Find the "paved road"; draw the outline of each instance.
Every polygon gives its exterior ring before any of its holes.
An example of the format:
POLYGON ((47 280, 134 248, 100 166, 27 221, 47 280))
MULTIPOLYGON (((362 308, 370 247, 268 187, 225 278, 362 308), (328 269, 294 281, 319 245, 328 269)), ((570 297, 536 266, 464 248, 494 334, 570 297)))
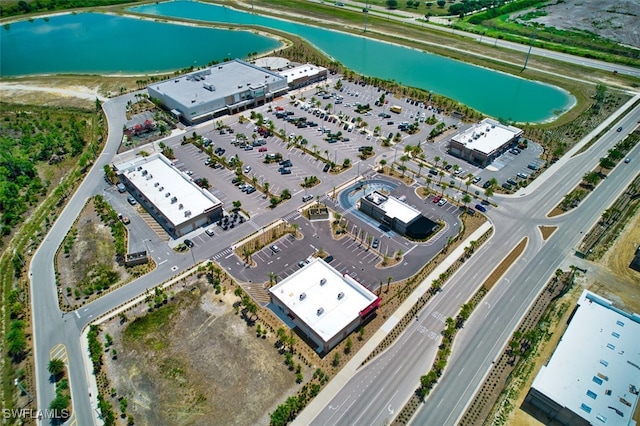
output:
MULTIPOLYGON (((388 350, 358 371, 336 395, 319 395, 326 400, 326 405, 313 420, 313 425, 335 425, 347 423, 357 425, 382 425, 391 421, 418 386, 420 376, 429 370, 434 358, 445 318, 455 316, 460 306, 465 303, 506 254, 525 236, 529 240, 524 252, 479 306, 456 339, 454 351, 441 381, 414 419, 414 424, 454 425, 463 413, 485 374, 536 296, 561 263, 601 214, 636 175, 638 168, 622 162, 611 174, 579 207, 569 214, 549 219, 544 216, 579 182, 584 173, 596 166, 600 157, 634 127, 640 116, 640 107, 631 114, 620 121, 626 131, 619 133, 614 130, 608 132, 588 151, 571 159, 564 159, 561 167, 556 167, 542 176, 536 190, 528 188, 529 195, 512 197, 495 197, 501 208, 490 208, 488 214, 495 227, 494 235, 446 284, 443 292, 430 301, 418 318, 388 350), (543 242, 537 225, 558 225, 558 229, 549 240, 543 242)), ((630 157, 640 157, 640 147, 636 147, 630 157)))
MULTIPOLYGON (((126 101, 135 99, 133 94, 106 101, 104 105, 110 131, 105 148, 90 172, 71 199, 45 239, 34 255, 30 270, 33 320, 38 408, 47 408, 54 395, 54 387, 47 372, 50 350, 59 344, 66 345, 75 419, 79 425, 95 424, 95 395, 90 396, 87 386, 89 380, 82 356, 82 343, 78 337, 83 327, 95 318, 190 266, 194 262, 215 255, 211 247, 195 251, 193 259, 190 254, 171 257, 171 262, 162 263, 154 272, 110 293, 78 310, 63 316, 57 304, 53 257, 71 225, 81 210, 86 199, 96 193, 97 183, 103 179, 103 166, 111 162, 122 137, 121 130, 125 121, 123 112, 126 101)), ((504 209, 490 215, 500 222, 493 241, 500 241, 492 255, 487 248, 464 267, 472 277, 482 276, 498 252, 525 235, 529 235, 534 245, 529 246, 523 257, 532 259, 538 255, 534 249, 544 246, 533 231, 534 226, 525 222, 517 212, 542 210, 538 202, 544 198, 542 191, 512 206, 506 199, 503 203, 504 209), (526 206, 531 206, 531 210, 525 210, 526 206)), ((559 182, 575 182, 606 149, 596 146, 598 153, 588 158, 582 155, 572 168, 576 174, 568 174, 566 179, 549 179, 550 199, 557 199, 565 193, 553 185, 559 182)), ((599 206, 583 216, 587 206, 595 205, 596 196, 591 196, 571 217, 580 216, 580 220, 570 221, 556 234, 570 236, 579 223, 590 224, 605 207, 599 206)), ((474 280, 460 280, 464 285, 458 284, 459 279, 453 279, 449 287, 460 287, 461 291, 452 301, 438 305, 438 314, 451 316, 469 291, 464 287, 471 286, 474 280)), ((375 401, 360 398, 351 409, 365 411, 381 402, 391 401, 399 408, 402 398, 392 392, 393 398, 383 395, 381 389, 396 389, 389 384, 378 388, 375 401)), ((565 241, 555 236, 546 243, 545 252, 552 251, 557 255, 564 253, 576 237, 565 241)), ((411 391, 416 387, 415 371, 398 371, 394 378, 409 374, 397 388, 411 391)), ((611 186, 618 190, 627 181, 614 174, 593 194, 599 194, 611 186)), ((439 325, 431 322, 428 310, 426 317, 406 332, 413 333, 420 327, 437 332, 439 325)), ((265 225, 286 212, 276 209, 259 217, 259 226, 265 225)), ((226 247, 243 235, 241 230, 234 233, 227 233, 216 247, 226 247)), ((434 349, 427 341, 421 354, 415 351, 407 355, 422 359, 434 349)), ((377 416, 363 415, 361 420, 378 421, 386 415, 378 411, 377 416)), ((329 180, 318 191, 327 191, 340 182, 329 180)), ((449 381, 444 381, 433 394, 446 391, 449 381)), ((560 59, 575 63, 585 62, 584 58, 570 58, 560 59)), ((553 260, 535 258, 543 267, 553 260)), ((618 72, 631 73, 636 71, 619 67, 618 72)), ((611 191, 602 196, 607 200, 613 196, 611 191)), ((538 281, 543 282, 545 278, 544 269, 538 281)), ((357 171, 353 170, 347 176, 355 177, 357 171)), ((589 66, 602 67, 597 64, 584 63, 589 66)), ((632 120, 639 119, 637 110, 632 120)), ((537 281, 526 285, 539 286, 537 281)), ((454 371, 453 359, 449 371, 454 371)), ((379 365, 380 361, 375 361, 371 366, 379 365)), ((370 159, 365 165, 372 165, 370 159)), ((492 347, 499 343, 501 336, 492 347)), ((466 273, 461 271, 456 277, 466 273)), ((454 413, 454 406, 449 412, 454 413)))

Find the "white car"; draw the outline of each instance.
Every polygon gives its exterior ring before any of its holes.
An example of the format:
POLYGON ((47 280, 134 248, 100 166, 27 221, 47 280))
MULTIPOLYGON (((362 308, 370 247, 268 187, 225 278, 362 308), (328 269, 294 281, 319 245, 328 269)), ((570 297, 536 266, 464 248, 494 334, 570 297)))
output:
POLYGON ((447 202, 448 201, 444 198, 443 198, 437 203, 439 207, 440 206, 444 206, 447 202))
POLYGON ((250 166, 246 166, 243 171, 245 172, 243 173, 249 173, 252 169, 252 167, 250 166))

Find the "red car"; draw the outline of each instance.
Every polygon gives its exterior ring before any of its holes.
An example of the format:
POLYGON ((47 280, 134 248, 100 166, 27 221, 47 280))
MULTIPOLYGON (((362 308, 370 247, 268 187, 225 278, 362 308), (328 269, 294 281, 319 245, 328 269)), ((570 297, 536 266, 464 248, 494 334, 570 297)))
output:
POLYGON ((434 203, 438 203, 440 201, 441 197, 439 196, 435 196, 432 201, 434 203))
POLYGON ((283 107, 279 106, 277 106, 276 109, 276 111, 283 111, 284 109, 283 107))
POLYGON ((261 147, 260 147, 258 151, 260 152, 264 152, 268 150, 267 147, 263 146, 261 147))

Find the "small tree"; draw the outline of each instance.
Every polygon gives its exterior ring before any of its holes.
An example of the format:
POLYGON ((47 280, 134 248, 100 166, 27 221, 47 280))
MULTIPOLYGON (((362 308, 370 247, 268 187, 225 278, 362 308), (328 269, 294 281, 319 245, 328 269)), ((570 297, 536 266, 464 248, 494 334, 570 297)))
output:
POLYGON ((60 375, 64 370, 65 366, 63 361, 59 358, 55 358, 50 360, 48 366, 48 370, 51 375, 56 377, 60 375))

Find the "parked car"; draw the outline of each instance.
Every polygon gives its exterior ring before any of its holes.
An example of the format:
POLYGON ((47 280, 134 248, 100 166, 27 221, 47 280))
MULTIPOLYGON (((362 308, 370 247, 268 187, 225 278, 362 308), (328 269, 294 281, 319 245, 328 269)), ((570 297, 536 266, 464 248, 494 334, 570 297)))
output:
POLYGON ((245 173, 249 173, 252 169, 252 167, 248 165, 243 169, 244 174, 245 173))
POLYGON ((126 188, 123 183, 118 183, 117 186, 118 192, 122 193, 126 192, 126 188))
POLYGON ((474 184, 480 182, 482 178, 478 176, 474 177, 473 181, 472 181, 474 184))
POLYGON ((438 203, 441 199, 441 197, 439 196, 435 196, 432 201, 434 203, 438 203))
POLYGON ((518 172, 520 173, 517 173, 517 177, 523 179, 527 179, 528 177, 528 175, 522 172, 518 172))
POLYGON ((278 253, 280 252, 280 248, 276 245, 274 244, 270 246, 271 251, 274 253, 278 253))
POLYGON ((305 202, 307 202, 313 199, 313 195, 307 194, 302 197, 302 201, 305 202))
POLYGON ((282 168, 281 167, 280 172, 282 175, 288 174, 291 174, 292 173, 290 169, 286 168, 282 168))
POLYGON ((330 164, 328 163, 326 163, 323 168, 323 172, 328 172, 330 169, 330 164))
POLYGON ((189 239, 185 239, 184 242, 185 245, 190 248, 194 247, 194 243, 190 240, 189 239))
POLYGON ((483 185, 483 188, 486 189, 490 187, 492 185, 490 181, 486 181, 483 185))
POLYGON ((128 201, 130 205, 136 205, 137 203, 136 199, 132 196, 130 196, 132 195, 128 196, 127 201, 128 201))
POLYGON ((438 206, 444 206, 447 202, 448 201, 444 198, 443 198, 438 202, 438 206))
POLYGON ((246 193, 249 194, 250 194, 256 191, 256 188, 252 186, 251 186, 247 188, 246 193))
POLYGON ((486 212, 486 208, 482 205, 480 204, 476 204, 475 207, 478 211, 485 212, 486 212))
POLYGON ((334 257, 331 255, 328 256, 323 260, 327 263, 329 263, 334 260, 334 257))
POLYGON ((379 247, 379 239, 375 238, 373 241, 372 246, 375 250, 376 249, 379 247))
POLYGON ((206 229, 205 233, 210 236, 214 236, 215 234, 212 228, 208 228, 210 229, 206 229))

